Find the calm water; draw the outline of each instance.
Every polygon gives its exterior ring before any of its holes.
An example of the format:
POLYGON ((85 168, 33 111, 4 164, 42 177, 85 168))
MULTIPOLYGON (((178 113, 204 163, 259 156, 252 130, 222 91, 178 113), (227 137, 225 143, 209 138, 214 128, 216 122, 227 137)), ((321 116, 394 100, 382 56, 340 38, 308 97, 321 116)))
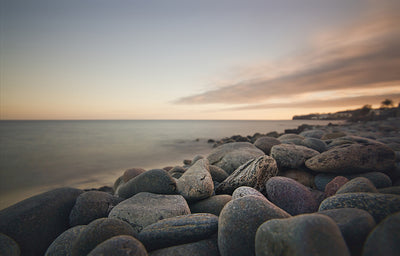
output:
POLYGON ((206 155, 211 149, 212 145, 206 143, 209 138, 216 139, 237 134, 244 135, 251 135, 257 132, 264 133, 272 131, 282 132, 289 128, 295 128, 304 123, 313 124, 326 124, 330 121, 306 121, 302 120, 290 121, 135 121, 0 121, 0 209, 33 195, 60 186, 68 186, 82 188, 97 187, 105 185, 111 186, 116 178, 120 176, 126 168, 141 167, 146 169, 159 168, 167 166, 181 165, 183 159, 191 159, 197 154, 206 155))

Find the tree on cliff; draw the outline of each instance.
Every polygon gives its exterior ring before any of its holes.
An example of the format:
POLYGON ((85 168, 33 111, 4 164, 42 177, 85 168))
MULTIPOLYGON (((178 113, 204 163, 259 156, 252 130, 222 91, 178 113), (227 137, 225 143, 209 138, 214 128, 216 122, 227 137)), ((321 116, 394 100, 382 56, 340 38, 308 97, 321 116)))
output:
POLYGON ((395 106, 393 104, 393 101, 390 99, 385 99, 385 100, 381 102, 381 108, 386 108, 395 106))

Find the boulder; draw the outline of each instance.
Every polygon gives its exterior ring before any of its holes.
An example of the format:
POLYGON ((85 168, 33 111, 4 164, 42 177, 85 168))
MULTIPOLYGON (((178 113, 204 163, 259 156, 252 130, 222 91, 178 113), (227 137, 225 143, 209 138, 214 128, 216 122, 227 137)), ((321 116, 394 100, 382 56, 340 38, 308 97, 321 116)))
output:
POLYGON ((98 256, 102 255, 107 256, 146 256, 148 255, 146 250, 142 243, 135 238, 131 236, 125 235, 118 235, 120 236, 115 236, 106 240, 95 247, 87 256, 98 256))
POLYGON ((231 175, 218 185, 219 186, 215 189, 216 194, 232 194, 235 189, 241 186, 249 186, 261 191, 264 191, 264 186, 265 182, 272 177, 276 176, 278 174, 278 170, 276 162, 273 158, 267 155, 264 155, 257 158, 250 160, 236 169, 231 175))
POLYGON ((198 213, 196 214, 191 214, 174 217, 161 220, 153 224, 146 226, 139 234, 138 238, 145 246, 148 251, 152 251, 158 249, 194 242, 206 239, 216 233, 218 229, 218 217, 212 214, 204 213, 198 213))
POLYGON ((72 248, 73 244, 76 240, 80 234, 86 227, 86 225, 79 225, 71 228, 65 231, 55 239, 47 249, 45 256, 68 256, 72 255, 72 248))
POLYGON ((29 198, 0 211, 0 232, 14 239, 20 247, 21 251, 21 255, 43 255, 52 241, 69 227, 69 215, 71 210, 75 203, 76 198, 84 191, 74 188, 58 188, 29 198))
POLYGON ((96 246, 110 238, 115 236, 122 235, 137 236, 137 232, 127 223, 124 221, 116 219, 105 218, 101 218, 92 222, 83 229, 78 236, 74 241, 72 245, 72 251, 71 255, 78 256, 85 256, 95 248, 96 246))
POLYGON ((189 206, 192 213, 210 213, 219 216, 220 213, 223 208, 226 204, 227 203, 232 200, 232 196, 230 195, 215 195, 203 200, 198 201, 191 204, 189 206))
POLYGON ((342 176, 337 176, 329 182, 325 187, 325 193, 326 197, 329 197, 335 195, 338 190, 349 181, 348 179, 342 176))
POLYGON ((356 208, 365 210, 373 216, 377 224, 389 215, 398 211, 400 211, 400 196, 398 195, 387 194, 371 193, 360 193, 352 193, 338 194, 330 197, 326 199, 320 204, 319 211, 332 209, 343 208, 356 208))
POLYGON ((348 249, 337 225, 331 218, 320 214, 306 214, 284 219, 275 219, 267 221, 258 228, 255 239, 255 250, 257 256, 274 256, 272 255, 289 256, 318 255, 335 256, 339 255, 350 256, 348 249))
POLYGON ((255 146, 261 150, 267 155, 270 155, 271 148, 275 145, 281 144, 281 142, 277 139, 273 137, 264 136, 266 137, 261 137, 257 139, 254 143, 255 146))
POLYGON ((20 250, 19 246, 13 239, 8 236, 4 234, 0 233, 0 254, 6 256, 20 256, 20 250))
POLYGON ((291 217, 290 215, 267 200, 258 196, 246 196, 231 201, 225 205, 219 216, 218 239, 218 245, 221 256, 225 256, 229 255, 233 256, 244 255, 254 255, 254 241, 257 228, 264 222, 270 219, 283 218, 291 217))
POLYGON ((133 227, 136 232, 140 232, 145 227, 162 219, 181 215, 190 214, 190 209, 185 199, 180 195, 165 195, 142 192, 122 202, 113 208, 108 217, 118 219, 128 222, 133 227))
POLYGON ((217 241, 214 237, 209 239, 200 241, 181 245, 166 248, 157 250, 149 253, 149 256, 186 256, 190 255, 203 256, 219 256, 217 241))
POLYGON ((250 160, 260 156, 264 155, 264 152, 259 149, 252 144, 247 142, 232 142, 234 143, 229 143, 219 146, 211 151, 211 153, 206 157, 209 161, 210 165, 215 165, 221 168, 230 174, 234 171, 240 166, 250 160))
POLYGON ((279 168, 297 168, 303 166, 306 160, 314 156, 319 155, 319 152, 309 148, 302 146, 290 144, 279 144, 281 145, 276 145, 272 147, 271 151, 271 155, 276 161, 279 168))
POLYGON ((122 201, 122 199, 111 195, 105 192, 97 191, 89 191, 83 193, 79 195, 74 206, 71 211, 69 216, 69 220, 70 226, 83 225, 89 224, 92 221, 99 218, 107 217, 112 208, 116 205, 122 201))
POLYGON ((368 179, 364 177, 358 177, 351 180, 345 184, 337 190, 336 194, 350 193, 357 192, 365 192, 378 193, 378 191, 371 181, 368 179))
POLYGON ((214 191, 214 186, 213 182, 212 177, 209 171, 209 164, 207 159, 200 159, 185 172, 176 182, 177 186, 177 190, 186 200, 191 202, 196 201, 210 197, 214 191))
POLYGON ((235 189, 232 195, 232 200, 234 200, 242 197, 251 195, 254 196, 259 196, 264 199, 266 199, 266 198, 262 193, 255 189, 251 187, 246 186, 242 186, 236 189, 235 189))
POLYGON ((176 183, 169 173, 162 169, 154 169, 142 173, 131 179, 124 184, 120 185, 117 191, 118 195, 123 198, 128 198, 138 193, 143 192, 148 192, 160 194, 176 194, 176 183))

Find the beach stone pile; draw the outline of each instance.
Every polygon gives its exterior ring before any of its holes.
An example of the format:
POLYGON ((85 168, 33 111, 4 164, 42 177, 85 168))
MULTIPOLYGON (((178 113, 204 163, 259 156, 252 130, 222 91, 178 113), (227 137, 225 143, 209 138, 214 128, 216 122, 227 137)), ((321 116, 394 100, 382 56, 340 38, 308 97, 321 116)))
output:
POLYGON ((191 160, 185 160, 182 166, 148 170, 134 168, 127 170, 115 181, 113 188, 87 191, 73 188, 60 188, 32 197, 0 211, 0 255, 11 255, 177 255, 203 255, 208 256, 247 255, 399 255, 400 249, 400 119, 386 121, 313 127, 306 124, 281 134, 275 132, 244 137, 234 136, 217 141, 211 140, 216 145, 207 156, 196 156, 191 160))

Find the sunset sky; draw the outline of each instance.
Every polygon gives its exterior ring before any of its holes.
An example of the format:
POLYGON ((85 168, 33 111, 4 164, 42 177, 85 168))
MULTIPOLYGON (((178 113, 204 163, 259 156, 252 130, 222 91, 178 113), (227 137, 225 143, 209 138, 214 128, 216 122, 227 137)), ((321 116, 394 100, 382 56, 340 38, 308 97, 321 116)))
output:
POLYGON ((400 101, 400 0, 284 0, 278 1, 262 0, 195 0, 142 0, 0 0, 0 119, 270 119, 291 119, 293 115, 354 109, 369 103, 377 108, 385 98, 392 99, 396 106, 400 101))

